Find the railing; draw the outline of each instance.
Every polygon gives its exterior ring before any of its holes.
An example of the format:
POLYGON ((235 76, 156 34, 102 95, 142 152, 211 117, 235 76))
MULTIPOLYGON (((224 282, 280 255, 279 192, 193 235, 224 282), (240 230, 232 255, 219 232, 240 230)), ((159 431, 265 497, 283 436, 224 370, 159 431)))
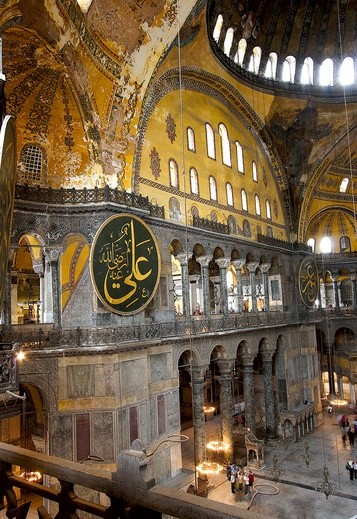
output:
POLYGON ((121 205, 128 206, 143 210, 148 211, 150 215, 155 217, 164 218, 164 208, 161 206, 154 205, 149 202, 148 197, 120 190, 117 188, 110 188, 107 184, 102 188, 64 189, 43 188, 38 186, 34 187, 26 185, 16 185, 15 196, 15 200, 30 201, 38 204, 55 205, 72 205, 77 206, 80 204, 85 204, 113 203, 121 205))
POLYGON ((189 319, 177 318, 172 322, 153 323, 130 326, 107 327, 62 329, 43 329, 40 325, 36 326, 32 325, 31 329, 23 330, 21 326, 3 326, 0 335, 0 342, 16 342, 19 346, 32 349, 56 348, 71 347, 71 348, 102 345, 106 347, 110 347, 117 344, 148 341, 179 337, 196 336, 203 334, 213 334, 219 331, 232 332, 239 330, 263 327, 285 325, 290 322, 296 322, 292 315, 288 312, 284 313, 278 312, 266 312, 248 313, 240 314, 230 314, 226 316, 213 316, 209 319, 202 317, 193 317, 189 319))
POLYGON ((174 321, 169 322, 142 324, 136 324, 132 326, 101 327, 62 329, 53 329, 53 325, 39 324, 26 327, 21 325, 9 326, 3 325, 0 332, 0 343, 17 343, 20 348, 41 349, 79 348, 95 346, 100 346, 107 349, 119 344, 125 344, 172 338, 198 337, 203 334, 208 335, 223 331, 227 333, 234 333, 240 330, 294 325, 301 322, 308 323, 316 323, 328 318, 333 320, 346 319, 355 319, 357 315, 357 308, 341 308, 339 309, 316 309, 304 312, 300 315, 288 311, 256 312, 248 312, 224 315, 213 315, 209 320, 203 316, 192 316, 188 319, 181 317, 176 317, 174 321))
POLYGON ((164 513, 174 518, 188 519, 194 517, 198 519, 266 519, 268 517, 246 510, 241 510, 234 506, 217 502, 160 485, 156 485, 150 471, 150 461, 142 451, 131 450, 121 453, 118 462, 119 469, 112 473, 107 470, 70 461, 6 444, 0 442, 0 506, 6 497, 7 517, 22 517, 26 517, 26 510, 30 506, 28 501, 19 506, 14 489, 18 488, 46 499, 50 502, 49 511, 43 505, 37 508, 39 518, 50 519, 55 515, 56 519, 78 519, 77 511, 108 519, 133 519, 139 517, 150 519, 160 519, 164 513), (24 467, 27 471, 38 472, 45 476, 44 481, 51 480, 51 486, 28 481, 22 477, 14 475, 12 466, 24 467), (94 497, 100 494, 106 495, 107 499, 102 496, 101 502, 107 502, 107 506, 96 502, 94 497), (81 487, 85 487, 86 500, 76 494, 81 492, 81 487), (87 498, 93 494, 92 502, 87 498), (53 478, 59 480, 53 484, 53 478))
POLYGON ((229 229, 228 225, 205 218, 200 217, 194 214, 193 219, 193 226, 201 228, 212 231, 213 232, 217 232, 223 234, 229 234, 229 229))

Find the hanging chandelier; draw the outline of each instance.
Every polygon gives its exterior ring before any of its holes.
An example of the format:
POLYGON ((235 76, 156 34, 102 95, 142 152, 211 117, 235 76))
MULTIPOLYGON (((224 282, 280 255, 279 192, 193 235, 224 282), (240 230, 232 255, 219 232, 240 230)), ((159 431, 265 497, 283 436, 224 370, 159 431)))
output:
POLYGON ((219 473, 222 469, 222 466, 218 463, 211 461, 204 461, 196 467, 197 472, 198 472, 205 475, 215 475, 219 473))

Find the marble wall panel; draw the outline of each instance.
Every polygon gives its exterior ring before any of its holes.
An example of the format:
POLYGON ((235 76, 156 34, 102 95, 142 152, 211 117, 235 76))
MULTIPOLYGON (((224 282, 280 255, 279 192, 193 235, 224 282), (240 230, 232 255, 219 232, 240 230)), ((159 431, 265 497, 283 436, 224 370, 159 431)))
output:
POLYGON ((67 373, 68 395, 69 398, 79 398, 90 397, 94 396, 95 392, 95 369, 94 365, 72 365, 67 367, 67 373))
POLYGON ((146 388, 148 384, 147 362, 146 359, 141 358, 138 359, 122 362, 121 366, 122 388, 122 394, 125 395, 133 392, 138 391, 144 387, 146 388))
POLYGON ((91 414, 91 439, 92 437, 91 453, 101 457, 105 460, 110 460, 114 458, 113 431, 113 412, 105 412, 95 413, 97 412, 91 414))
POLYGON ((51 414, 49 417, 49 423, 51 424, 50 431, 50 445, 49 450, 52 455, 62 457, 71 460, 73 459, 73 424, 72 415, 58 414, 51 414))
POLYGON ((150 356, 150 376, 151 382, 155 382, 165 380, 168 378, 167 359, 167 354, 156 354, 150 356))

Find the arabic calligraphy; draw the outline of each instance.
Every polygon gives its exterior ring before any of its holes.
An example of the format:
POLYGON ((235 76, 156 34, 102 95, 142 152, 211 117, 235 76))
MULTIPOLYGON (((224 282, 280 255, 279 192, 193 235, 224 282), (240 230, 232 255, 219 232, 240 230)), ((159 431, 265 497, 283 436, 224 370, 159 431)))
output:
POLYGON ((160 263, 159 251, 155 239, 150 230, 143 221, 133 215, 121 214, 108 219, 100 228, 95 238, 91 252, 91 269, 92 279, 98 296, 106 307, 117 313, 124 314, 131 314, 142 310, 151 300, 157 287, 159 279, 160 263))
POLYGON ((302 300, 306 306, 311 307, 313 306, 318 296, 319 286, 319 282, 317 268, 316 263, 310 258, 305 258, 302 262, 300 266, 299 279, 299 285, 300 293, 302 300))

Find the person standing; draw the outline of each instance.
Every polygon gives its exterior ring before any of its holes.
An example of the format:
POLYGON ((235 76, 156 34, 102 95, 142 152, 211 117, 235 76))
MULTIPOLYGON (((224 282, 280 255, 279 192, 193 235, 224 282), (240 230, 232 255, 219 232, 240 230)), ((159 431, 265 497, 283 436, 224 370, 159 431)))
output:
POLYGON ((231 473, 230 477, 231 487, 231 491, 234 495, 236 486, 237 471, 237 467, 234 463, 231 467, 231 473))
POLYGON ((350 481, 353 481, 354 477, 354 462, 351 460, 347 462, 346 467, 347 468, 348 468, 350 476, 350 481))
POLYGON ((349 425, 348 429, 348 433, 349 443, 351 446, 354 446, 355 434, 355 433, 349 425))
POLYGON ((254 478, 255 480, 254 475, 250 469, 248 476, 249 480, 249 491, 252 492, 253 490, 254 480, 254 478))
POLYGON ((353 462, 354 476, 356 480, 357 478, 357 462, 355 459, 353 462))

